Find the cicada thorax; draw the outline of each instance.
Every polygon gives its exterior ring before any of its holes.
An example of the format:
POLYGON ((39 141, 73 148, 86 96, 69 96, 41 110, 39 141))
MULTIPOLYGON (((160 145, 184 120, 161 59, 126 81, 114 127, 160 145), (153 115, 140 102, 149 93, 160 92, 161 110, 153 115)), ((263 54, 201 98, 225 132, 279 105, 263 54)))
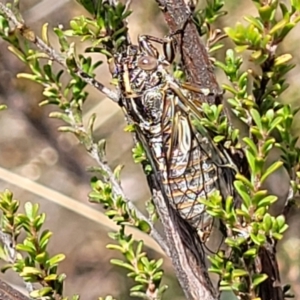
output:
POLYGON ((146 144, 148 158, 153 165, 153 169, 157 172, 156 176, 164 193, 166 200, 182 219, 189 223, 198 233, 204 243, 209 237, 213 223, 213 218, 206 212, 205 205, 199 201, 208 197, 217 190, 221 190, 227 195, 226 187, 227 183, 221 174, 223 165, 227 163, 213 144, 208 134, 200 133, 193 124, 193 118, 199 118, 199 112, 193 98, 193 93, 181 86, 170 74, 167 69, 168 63, 164 58, 159 58, 154 48, 143 39, 142 46, 129 48, 126 55, 117 57, 117 74, 120 90, 120 103, 131 122, 139 128, 139 133, 143 135, 143 140, 146 144))

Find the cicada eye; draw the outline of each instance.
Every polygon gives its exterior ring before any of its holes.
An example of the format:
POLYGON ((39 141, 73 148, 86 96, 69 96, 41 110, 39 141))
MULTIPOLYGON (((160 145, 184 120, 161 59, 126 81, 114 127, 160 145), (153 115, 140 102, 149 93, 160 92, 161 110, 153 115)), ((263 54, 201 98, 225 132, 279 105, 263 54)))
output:
POLYGON ((158 62, 156 58, 149 56, 144 56, 140 58, 139 57, 137 64, 138 67, 146 71, 151 71, 157 68, 158 62))

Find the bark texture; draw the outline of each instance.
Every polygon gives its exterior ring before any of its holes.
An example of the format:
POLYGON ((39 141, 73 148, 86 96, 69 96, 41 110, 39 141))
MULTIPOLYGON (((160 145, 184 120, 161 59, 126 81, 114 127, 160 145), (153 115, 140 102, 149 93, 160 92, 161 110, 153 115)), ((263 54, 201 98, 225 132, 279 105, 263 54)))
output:
MULTIPOLYGON (((212 95, 202 96, 201 99, 210 104, 218 104, 223 101, 222 92, 218 84, 208 53, 204 44, 200 38, 196 27, 191 18, 191 12, 185 0, 156 0, 164 15, 167 24, 171 33, 178 32, 177 39, 181 53, 183 64, 187 73, 189 81, 198 85, 202 88, 208 88, 212 93, 212 95)), ((262 266, 261 272, 268 275, 268 279, 259 286, 259 295, 262 300, 283 300, 284 296, 280 280, 278 265, 276 258, 276 244, 269 241, 259 252, 259 256, 262 266)), ((243 174, 247 176, 248 168, 244 166, 240 166, 243 174)), ((240 164, 245 164, 244 156, 238 159, 240 164)))

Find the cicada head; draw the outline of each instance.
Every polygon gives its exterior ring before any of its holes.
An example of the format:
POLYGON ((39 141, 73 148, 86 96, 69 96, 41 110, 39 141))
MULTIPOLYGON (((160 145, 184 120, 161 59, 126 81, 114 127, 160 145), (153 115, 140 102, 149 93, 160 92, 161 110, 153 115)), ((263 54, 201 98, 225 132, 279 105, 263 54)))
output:
POLYGON ((120 104, 126 111, 128 115, 132 118, 135 123, 142 124, 148 127, 160 120, 163 108, 163 93, 161 88, 165 84, 165 80, 167 75, 166 66, 168 66, 164 59, 160 58, 158 52, 152 45, 144 44, 138 46, 134 45, 131 45, 127 47, 126 51, 115 56, 114 61, 114 65, 110 68, 114 78, 117 78, 120 95, 120 104))
POLYGON ((113 78, 117 79, 119 89, 120 93, 123 97, 130 97, 130 98, 139 96, 144 90, 144 86, 148 79, 149 75, 146 71, 138 67, 138 60, 140 56, 140 52, 137 46, 131 45, 127 47, 126 51, 119 53, 114 57, 113 62, 110 66, 110 71, 112 74, 113 78))
POLYGON ((119 53, 114 57, 112 66, 109 67, 112 74, 118 81, 121 93, 126 97, 139 97, 147 90, 157 86, 163 83, 166 73, 167 75, 166 68, 169 64, 166 60, 160 57, 157 51, 154 47, 149 45, 146 48, 145 43, 139 46, 131 45, 127 47, 126 51, 119 53))

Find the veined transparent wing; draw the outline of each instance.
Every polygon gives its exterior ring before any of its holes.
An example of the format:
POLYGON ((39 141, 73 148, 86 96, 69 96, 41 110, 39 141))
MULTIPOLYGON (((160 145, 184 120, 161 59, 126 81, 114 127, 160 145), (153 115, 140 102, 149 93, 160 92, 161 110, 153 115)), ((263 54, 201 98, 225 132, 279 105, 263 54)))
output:
POLYGON ((200 120, 202 116, 199 104, 193 97, 192 92, 202 92, 196 87, 191 88, 187 85, 180 85, 167 70, 168 62, 163 58, 159 57, 158 52, 143 38, 139 46, 130 46, 123 54, 116 56, 116 75, 118 79, 120 90, 120 103, 131 122, 135 124, 138 129, 138 139, 143 141, 144 146, 147 150, 147 156, 150 161, 154 171, 155 180, 163 192, 165 199, 178 217, 178 221, 183 222, 183 231, 187 228, 197 231, 201 239, 205 244, 210 234, 213 222, 213 218, 206 212, 205 205, 198 200, 207 197, 218 189, 224 198, 231 193, 231 185, 235 173, 222 149, 214 144, 209 134, 205 128, 196 128, 195 121, 200 120))

